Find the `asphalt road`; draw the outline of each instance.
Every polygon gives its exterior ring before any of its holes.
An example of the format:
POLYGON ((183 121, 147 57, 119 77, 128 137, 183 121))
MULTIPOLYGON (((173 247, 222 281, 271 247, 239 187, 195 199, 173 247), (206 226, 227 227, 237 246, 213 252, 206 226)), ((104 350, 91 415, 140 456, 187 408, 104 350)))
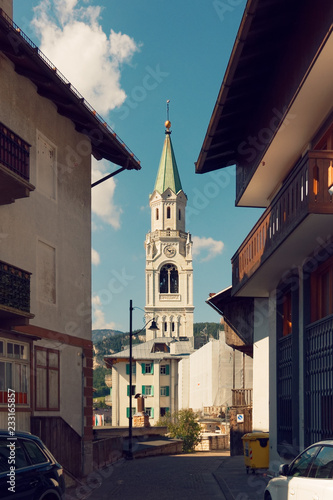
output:
POLYGON ((143 458, 130 460, 122 460, 107 469, 96 471, 88 476, 81 485, 68 491, 66 500, 88 499, 93 500, 125 500, 129 499, 146 500, 162 500, 166 499, 197 500, 213 499, 228 500, 262 500, 267 479, 261 475, 246 474, 243 457, 229 457, 226 452, 202 452, 191 454, 169 455, 143 458))

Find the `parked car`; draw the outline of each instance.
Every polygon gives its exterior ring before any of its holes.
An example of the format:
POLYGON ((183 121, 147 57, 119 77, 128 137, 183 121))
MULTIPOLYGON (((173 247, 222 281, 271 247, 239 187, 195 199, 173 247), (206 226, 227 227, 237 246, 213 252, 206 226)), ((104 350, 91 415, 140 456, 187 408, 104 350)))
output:
POLYGON ((333 439, 316 443, 307 448, 300 454, 289 464, 280 465, 279 476, 270 480, 266 488, 264 496, 265 500, 333 500, 333 439))
POLYGON ((38 437, 26 432, 16 432, 0 431, 0 497, 2 500, 7 499, 17 500, 21 499, 30 500, 60 500, 64 497, 65 491, 65 485, 63 473, 63 469, 43 443, 38 437))

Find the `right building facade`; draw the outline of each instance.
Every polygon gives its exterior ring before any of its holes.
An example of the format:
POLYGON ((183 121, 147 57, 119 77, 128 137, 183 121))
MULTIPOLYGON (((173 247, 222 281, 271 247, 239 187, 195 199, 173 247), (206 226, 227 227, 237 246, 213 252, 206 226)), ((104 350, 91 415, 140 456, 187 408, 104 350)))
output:
POLYGON ((310 0, 248 0, 216 103, 196 165, 196 172, 201 174, 236 164, 236 206, 263 207, 264 212, 232 257, 232 286, 217 294, 211 294, 207 302, 223 316, 226 323, 253 352, 253 430, 269 430, 271 466, 318 440, 333 436, 333 109, 333 36, 332 32, 333 2, 324 0, 319 5, 310 0))

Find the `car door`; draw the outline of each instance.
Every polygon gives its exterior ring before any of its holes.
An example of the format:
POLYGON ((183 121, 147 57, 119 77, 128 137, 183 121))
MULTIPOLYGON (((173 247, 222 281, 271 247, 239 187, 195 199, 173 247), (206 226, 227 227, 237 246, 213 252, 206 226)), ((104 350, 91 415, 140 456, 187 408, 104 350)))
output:
POLYGON ((23 500, 32 499, 38 486, 39 480, 31 469, 31 465, 22 447, 20 440, 21 439, 1 437, 0 440, 0 498, 2 499, 13 498, 23 500))
POLYGON ((307 476, 299 486, 298 492, 299 498, 306 500, 329 500, 333 498, 333 446, 327 445, 323 445, 316 456, 315 456, 307 476))
POLYGON ((287 479, 288 484, 287 489, 288 489, 286 498, 289 500, 317 500, 323 500, 319 497, 314 499, 317 494, 316 490, 317 486, 312 477, 308 479, 308 475, 314 460, 321 448, 320 444, 307 449, 296 458, 289 468, 287 479))

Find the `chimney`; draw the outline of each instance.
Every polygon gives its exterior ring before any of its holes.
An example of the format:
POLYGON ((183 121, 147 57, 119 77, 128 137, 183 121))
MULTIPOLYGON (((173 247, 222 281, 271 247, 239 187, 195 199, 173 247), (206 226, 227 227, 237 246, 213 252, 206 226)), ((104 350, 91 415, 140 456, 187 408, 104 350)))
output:
POLYGON ((13 0, 0 0, 0 7, 12 20, 13 18, 13 0))

